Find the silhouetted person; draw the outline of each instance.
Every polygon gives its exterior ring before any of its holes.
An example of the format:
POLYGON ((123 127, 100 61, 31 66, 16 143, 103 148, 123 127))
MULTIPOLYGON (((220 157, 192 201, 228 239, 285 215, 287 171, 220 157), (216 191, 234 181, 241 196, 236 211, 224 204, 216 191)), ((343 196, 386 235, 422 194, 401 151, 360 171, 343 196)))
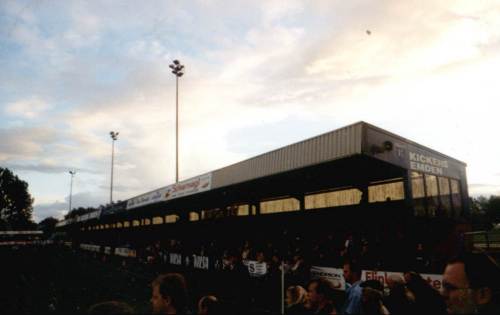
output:
POLYGON ((168 274, 160 275, 152 282, 152 296, 151 301, 153 313, 158 314, 184 314, 189 313, 187 308, 188 302, 187 291, 187 287, 185 279, 181 274, 175 273, 170 273, 168 274))
POLYGON ((286 292, 286 301, 287 307, 285 311, 285 315, 295 315, 312 314, 306 307, 308 297, 308 293, 303 287, 299 286, 290 286, 286 292))
POLYGON ((199 300, 198 305, 198 314, 201 315, 205 315, 220 314, 222 311, 220 307, 220 303, 218 299, 214 296, 210 295, 206 295, 208 296, 204 296, 199 300))
POLYGON ((449 313, 454 314, 476 313, 479 314, 500 314, 499 298, 500 284, 500 269, 497 263, 489 256, 482 254, 465 254, 450 261, 446 267, 443 276, 443 288, 442 293, 446 301, 449 313))
POLYGON ((346 300, 342 309, 342 314, 360 314, 361 312, 362 293, 361 280, 361 270, 358 264, 352 261, 348 261, 343 265, 344 278, 347 283, 351 285, 346 291, 346 300))
POLYGON ((415 299, 414 309, 417 314, 431 313, 436 314, 446 314, 446 305, 444 299, 440 295, 438 291, 431 287, 429 283, 425 280, 417 273, 413 272, 405 273, 405 277, 408 279, 406 285, 409 290, 413 295, 415 299))
POLYGON ((409 295, 405 286, 404 280, 401 276, 397 275, 390 275, 387 279, 387 285, 389 289, 389 295, 384 298, 384 305, 388 308, 389 313, 394 314, 415 314, 412 307, 413 300, 411 300, 409 295))
POLYGON ((323 278, 319 278, 310 282, 308 286, 308 301, 307 303, 308 307, 312 312, 312 314, 320 314, 322 315, 337 314, 333 299, 334 291, 333 284, 329 281, 323 278))

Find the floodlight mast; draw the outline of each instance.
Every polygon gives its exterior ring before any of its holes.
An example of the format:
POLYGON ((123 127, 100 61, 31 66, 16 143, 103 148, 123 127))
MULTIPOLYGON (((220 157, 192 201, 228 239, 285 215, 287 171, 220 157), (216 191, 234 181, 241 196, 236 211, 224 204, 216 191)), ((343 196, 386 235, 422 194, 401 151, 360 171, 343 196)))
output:
POLYGON ((176 59, 177 60, 173 60, 173 64, 168 65, 172 69, 172 73, 176 76, 176 175, 175 182, 178 183, 179 177, 179 168, 178 148, 179 120, 179 116, 178 111, 179 113, 178 100, 178 94, 179 88, 178 90, 179 79, 184 73, 184 65, 183 65, 176 59))
POLYGON ((115 142, 118 138, 119 132, 111 131, 110 134, 112 141, 112 145, 111 164, 111 172, 110 191, 110 204, 114 203, 113 202, 113 183, 114 163, 114 144, 115 142))

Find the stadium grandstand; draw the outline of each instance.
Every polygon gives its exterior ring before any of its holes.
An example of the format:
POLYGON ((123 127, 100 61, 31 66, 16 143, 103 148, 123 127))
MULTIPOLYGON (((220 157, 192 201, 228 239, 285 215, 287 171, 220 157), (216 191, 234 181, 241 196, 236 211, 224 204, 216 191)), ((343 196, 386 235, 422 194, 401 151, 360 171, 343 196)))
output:
POLYGON ((408 222, 420 218, 441 218, 458 219, 466 214, 468 207, 468 195, 465 163, 364 122, 355 124, 296 143, 214 171, 155 190, 71 220, 58 222, 57 228, 66 230, 72 238, 86 234, 99 234, 111 229, 116 233, 124 235, 135 228, 153 232, 159 229, 169 229, 175 224, 212 220, 217 218, 238 217, 250 218, 273 214, 293 213, 302 218, 321 212, 333 213, 336 221, 341 221, 344 215, 355 215, 357 224, 362 224, 364 217, 357 217, 357 213, 374 214, 380 219, 390 212, 393 218, 408 222))
POLYGON ((359 248, 370 246, 371 258, 366 267, 402 271, 414 265, 415 252, 424 251, 426 256, 425 271, 440 272, 444 261, 460 249, 460 236, 469 229, 462 219, 469 211, 469 202, 465 163, 367 123, 359 122, 249 159, 226 167, 157 189, 70 220, 58 222, 57 228, 73 246, 91 247, 98 251, 134 256, 151 244, 161 247, 170 241, 182 239, 185 246, 195 249, 217 246, 223 248, 236 248, 246 241, 262 244, 271 239, 281 243, 280 257, 286 256, 285 244, 292 238, 315 244, 327 238, 359 248))
POLYGON ((335 306, 339 311, 349 286, 342 269, 344 261, 356 262, 362 270, 361 281, 377 280, 387 287, 389 278, 400 277, 407 271, 417 271, 435 290, 442 287, 442 273, 447 260, 464 249, 464 234, 470 230, 467 220, 469 204, 465 163, 367 123, 359 122, 249 159, 229 166, 169 185, 58 223, 54 235, 45 250, 27 249, 28 256, 20 256, 9 250, 0 252, 6 257, 13 257, 12 269, 34 260, 45 261, 44 265, 11 280, 23 284, 8 304, 11 310, 28 309, 46 309, 52 312, 81 314, 94 303, 117 299, 125 301, 143 313, 149 311, 149 284, 159 273, 179 272, 185 275, 192 298, 190 308, 194 310, 196 301, 207 295, 217 296, 233 313, 251 309, 256 313, 284 314, 286 287, 305 286, 313 279, 326 278, 335 290, 335 306), (17 301, 18 295, 30 296, 28 278, 51 282, 51 289, 26 305, 17 301), (69 291, 73 277, 80 283, 69 291))

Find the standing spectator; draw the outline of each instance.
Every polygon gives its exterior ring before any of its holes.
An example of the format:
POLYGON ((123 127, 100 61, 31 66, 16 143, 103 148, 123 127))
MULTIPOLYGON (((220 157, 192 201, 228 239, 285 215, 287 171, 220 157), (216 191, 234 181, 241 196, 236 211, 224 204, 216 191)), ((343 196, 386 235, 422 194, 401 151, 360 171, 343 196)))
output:
POLYGON ((346 300, 342 310, 342 314, 360 314, 361 312, 362 293, 361 280, 361 270, 358 264, 352 261, 349 261, 344 264, 343 268, 344 276, 346 282, 351 285, 346 291, 346 300))
POLYGON ((430 262, 427 254, 422 243, 418 243, 416 248, 415 257, 415 270, 418 272, 423 272, 427 270, 429 266, 430 262))
POLYGON ((384 298, 384 305, 388 308, 389 313, 394 314, 414 314, 412 307, 413 300, 411 300, 404 283, 404 279, 398 275, 390 275, 387 279, 387 284, 389 291, 389 295, 384 298))
POLYGON ((388 315, 389 313, 385 306, 383 305, 382 300, 382 292, 369 286, 363 288, 362 294, 362 298, 361 313, 365 315, 388 315))
POLYGON ((204 296, 199 300, 198 305, 198 313, 199 315, 203 315, 220 314, 220 304, 218 300, 215 296, 209 295, 205 296, 204 296))
POLYGON ((158 314, 185 314, 189 313, 188 308, 188 304, 187 287, 185 279, 181 274, 175 273, 168 273, 157 277, 152 284, 152 296, 151 301, 153 313, 158 314))
POLYGON ((450 261, 446 267, 443 276, 443 288, 442 293, 446 301, 449 313, 454 314, 476 313, 479 314, 500 314, 499 296, 500 288, 500 268, 492 258, 483 254, 466 254, 450 261))
POLYGON ((302 255, 298 254, 294 255, 291 263, 290 272, 290 279, 295 283, 306 283, 309 278, 309 272, 310 268, 306 265, 305 261, 302 255))
POLYGON ((375 269, 379 267, 375 260, 375 258, 373 252, 369 246, 369 244, 367 240, 363 240, 361 250, 361 252, 359 256, 359 264, 361 269, 367 269, 371 270, 375 269))
POLYGON ((314 314, 328 315, 333 314, 337 314, 333 299, 334 290, 333 285, 330 281, 323 278, 319 278, 311 281, 308 286, 308 307, 312 312, 314 314))
POLYGON ((426 281, 418 274, 414 272, 409 272, 404 275, 407 280, 406 286, 413 295, 415 300, 414 309, 417 314, 420 314, 432 312, 434 314, 446 314, 446 305, 442 297, 440 296, 438 291, 431 287, 431 285, 426 281))
POLYGON ((286 292, 286 300, 287 308, 285 312, 286 315, 301 315, 310 313, 305 306, 307 302, 307 291, 303 287, 299 286, 290 286, 286 292))

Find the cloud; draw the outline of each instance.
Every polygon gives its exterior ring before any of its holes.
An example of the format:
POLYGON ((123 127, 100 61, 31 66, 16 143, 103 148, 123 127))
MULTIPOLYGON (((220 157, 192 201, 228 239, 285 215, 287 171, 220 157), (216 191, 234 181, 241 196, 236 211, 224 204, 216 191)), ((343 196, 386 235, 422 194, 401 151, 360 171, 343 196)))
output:
POLYGON ((492 184, 472 183, 474 184, 469 184, 469 193, 470 195, 475 197, 480 196, 489 196, 491 195, 500 196, 500 184, 492 184))
POLYGON ((399 1, 371 2, 357 0, 348 2, 262 1, 226 2, 222 11, 220 2, 149 2, 142 5, 127 1, 118 6, 113 2, 67 2, 60 4, 45 2, 24 8, 13 2, 1 4, 12 30, 0 40, 13 50, 2 50, 1 64, 5 70, 0 86, 0 103, 9 117, 36 120, 39 127, 0 129, 0 160, 25 172, 56 174, 75 167, 85 173, 79 179, 85 191, 96 196, 107 196, 111 148, 110 129, 121 132, 115 148, 115 180, 117 197, 123 199, 172 183, 175 169, 175 81, 167 66, 175 57, 186 65, 186 75, 180 79, 180 161, 181 179, 209 171, 306 137, 363 119, 470 162, 471 181, 483 183, 486 172, 480 164, 494 165, 498 150, 489 146, 491 154, 478 156, 487 135, 495 116, 491 100, 498 99, 494 84, 498 66, 496 62, 500 31, 498 8, 461 1, 424 1, 418 5, 399 1), (421 127, 439 125, 439 137, 434 129, 421 127), (470 150, 460 149, 461 142, 467 142, 470 150), (477 119, 485 123, 476 126, 471 122, 477 119))
POLYGON ((57 165, 53 162, 43 162, 36 164, 17 164, 7 162, 9 163, 5 163, 5 167, 18 171, 31 171, 43 173, 66 173, 70 170, 74 170, 78 173, 84 173, 99 174, 95 170, 91 170, 79 168, 75 168, 69 165, 57 165))
MULTIPOLYGON (((67 214, 69 207, 69 195, 63 201, 57 200, 51 202, 37 203, 35 199, 34 212, 34 219, 37 223, 47 217, 52 216, 56 218, 61 219, 67 214)), ((80 193, 74 193, 72 197, 72 208, 85 207, 83 208, 92 207, 98 207, 98 206, 106 203, 105 200, 110 200, 108 195, 92 193, 93 192, 82 192, 80 193)))
POLYGON ((27 128, 17 127, 15 128, 4 129, 0 128, 0 148, 0 161, 4 161, 10 159, 19 159, 32 158, 43 152, 45 144, 53 142, 58 138, 56 130, 51 127, 37 127, 27 128))
POLYGON ((64 215, 68 212, 68 203, 57 201, 56 202, 44 204, 36 205, 34 207, 33 217, 35 222, 39 222, 44 219, 48 217, 53 217, 59 219, 63 219, 64 215))
POLYGON ((6 105, 4 112, 8 115, 30 119, 38 118, 42 114, 53 107, 46 102, 43 101, 36 97, 32 97, 32 98, 21 100, 16 101, 6 105))

